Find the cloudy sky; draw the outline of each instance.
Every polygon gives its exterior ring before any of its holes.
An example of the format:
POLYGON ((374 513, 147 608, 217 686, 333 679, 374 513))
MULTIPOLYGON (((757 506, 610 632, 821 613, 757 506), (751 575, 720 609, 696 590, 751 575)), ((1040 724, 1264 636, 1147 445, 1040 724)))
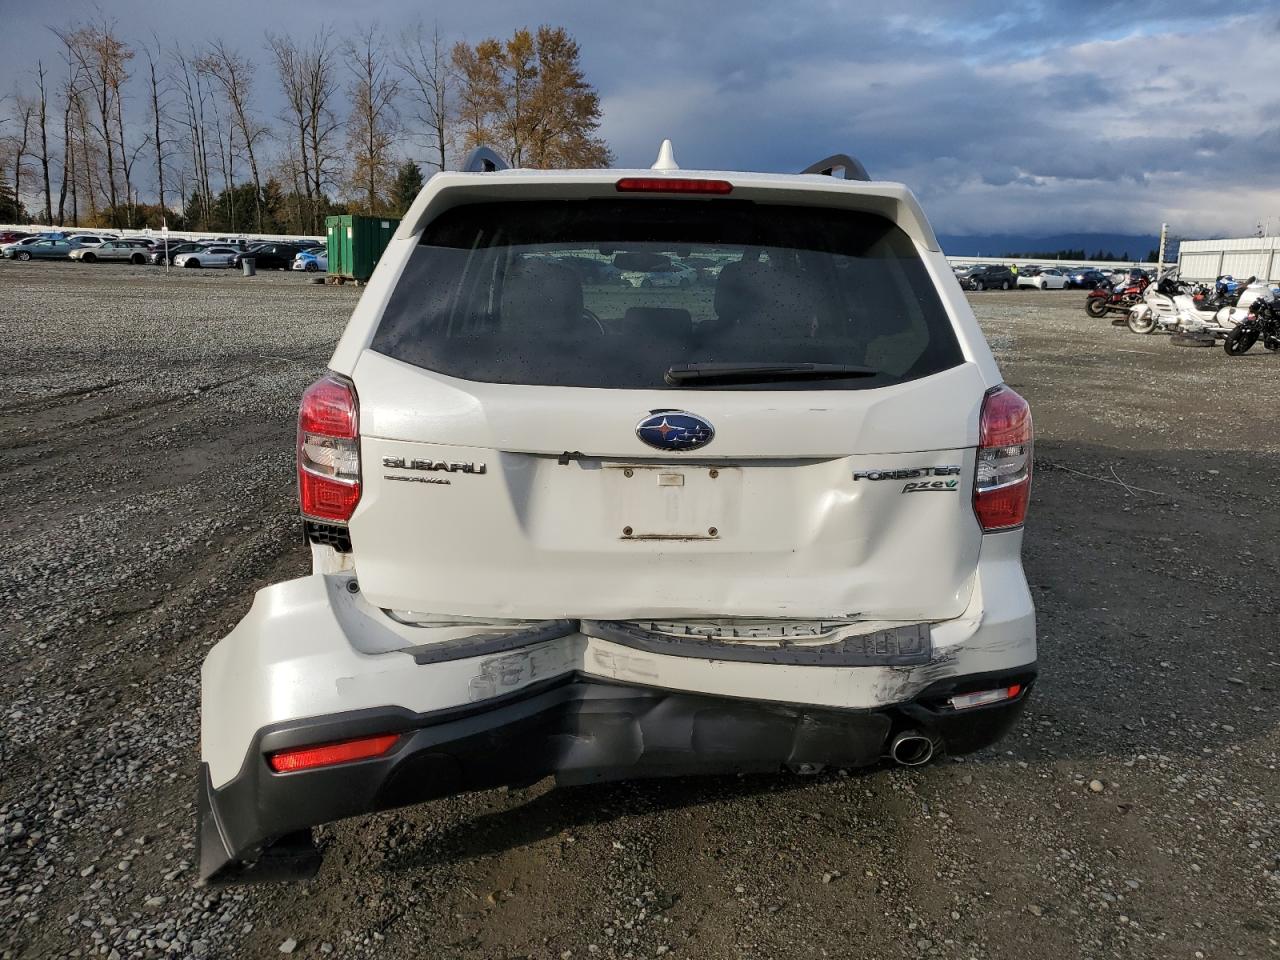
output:
MULTIPOLYGON (((36 57, 57 63, 57 44, 48 29, 107 12, 131 39, 194 44, 218 36, 264 63, 255 80, 265 113, 278 110, 263 49, 264 30, 309 36, 323 23, 353 34, 367 16, 392 34, 419 17, 436 21, 445 35, 472 41, 540 23, 563 25, 581 42, 585 72, 603 96, 605 135, 622 165, 648 166, 662 137, 672 137, 681 166, 792 171, 834 151, 857 154, 876 178, 902 180, 917 192, 940 233, 1156 232, 1164 219, 1179 236, 1252 234, 1259 222, 1280 233, 1280 9, 1273 0, 1129 0, 1045 0, 1024 4, 901 0, 885 3, 825 3, 551 0, 529 5, 507 0, 292 0, 288 2, 121 0, 105 4, 0 0, 0 94, 25 86, 36 57)), ((139 86, 132 106, 140 120, 146 109, 139 86)))

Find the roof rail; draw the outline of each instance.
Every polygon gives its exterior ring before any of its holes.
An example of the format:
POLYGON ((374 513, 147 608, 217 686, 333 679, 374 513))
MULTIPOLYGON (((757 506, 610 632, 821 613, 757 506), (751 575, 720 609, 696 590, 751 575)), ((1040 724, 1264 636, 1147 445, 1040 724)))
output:
POLYGON ((484 146, 477 146, 468 156, 462 167, 462 171, 471 173, 482 172, 494 172, 511 168, 509 163, 493 150, 484 146))
POLYGON ((800 173, 805 174, 817 174, 833 176, 835 169, 842 169, 846 180, 853 180, 870 181, 870 177, 865 168, 857 159, 845 154, 835 154, 811 165, 800 173))

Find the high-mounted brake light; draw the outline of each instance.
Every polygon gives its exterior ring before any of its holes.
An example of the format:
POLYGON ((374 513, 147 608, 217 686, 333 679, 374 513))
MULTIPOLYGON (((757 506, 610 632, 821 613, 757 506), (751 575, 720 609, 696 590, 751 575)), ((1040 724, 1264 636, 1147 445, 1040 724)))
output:
POLYGON ((1001 385, 988 391, 981 410, 979 444, 973 496, 974 510, 984 532, 1014 528, 1023 524, 1028 507, 1032 466, 1033 428, 1029 404, 1008 386, 1001 385))
POLYGON ((268 755, 267 761, 272 770, 278 773, 297 771, 373 758, 385 755, 400 738, 400 734, 380 734, 360 738, 274 752, 268 755))
POLYGON ((726 180, 658 177, 635 177, 619 179, 615 185, 617 192, 641 192, 726 195, 732 192, 733 188, 732 184, 726 180))
POLYGON ((304 391, 299 413, 297 444, 297 464, 301 512, 305 517, 332 522, 346 522, 355 510, 361 494, 357 395, 351 382, 334 374, 327 374, 304 391))

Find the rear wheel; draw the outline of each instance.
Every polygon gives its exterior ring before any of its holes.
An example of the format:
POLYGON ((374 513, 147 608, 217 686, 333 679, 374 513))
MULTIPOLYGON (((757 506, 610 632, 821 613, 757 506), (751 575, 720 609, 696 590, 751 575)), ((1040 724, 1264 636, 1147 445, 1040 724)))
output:
POLYGON ((1224 349, 1228 356, 1236 356, 1244 354, 1255 344, 1258 338, 1258 333, 1238 326, 1230 331, 1224 341, 1224 349))
POLYGON ((1085 310, 1087 314, 1096 318, 1101 318, 1107 314, 1106 298, 1102 297, 1091 297, 1086 300, 1085 310))
POLYGON ((145 258, 143 254, 138 253, 131 256, 130 261, 134 265, 141 265, 145 263, 145 258))
POLYGON ((1006 291, 1010 289, 1010 283, 1007 279, 1001 282, 1001 290, 1006 291))

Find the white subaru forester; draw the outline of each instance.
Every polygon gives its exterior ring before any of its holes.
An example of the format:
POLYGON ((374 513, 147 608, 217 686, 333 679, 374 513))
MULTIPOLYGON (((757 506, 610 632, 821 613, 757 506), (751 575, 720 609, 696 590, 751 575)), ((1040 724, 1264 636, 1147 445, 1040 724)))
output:
POLYGON ((1034 611, 1020 560, 1032 465, 1032 422, 1026 402, 1006 386, 923 212, 904 185, 868 181, 857 161, 837 155, 799 175, 679 171, 667 143, 652 170, 505 170, 485 150, 468 171, 433 176, 388 246, 323 376, 302 396, 297 445, 300 506, 314 561, 312 575, 261 590, 244 620, 209 653, 202 672, 201 876, 207 880, 307 874, 318 866, 311 826, 375 810, 554 775, 563 783, 691 773, 809 771, 890 761, 910 765, 992 744, 1013 723, 1037 674, 1034 611), (630 283, 622 275, 675 266, 692 279, 682 286, 630 283))

